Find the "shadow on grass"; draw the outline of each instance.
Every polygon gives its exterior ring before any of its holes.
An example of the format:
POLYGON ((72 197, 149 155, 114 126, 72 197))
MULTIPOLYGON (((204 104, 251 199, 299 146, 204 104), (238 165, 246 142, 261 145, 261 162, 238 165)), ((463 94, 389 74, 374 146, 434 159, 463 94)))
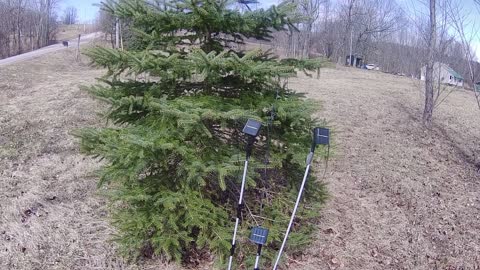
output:
POLYGON ((448 128, 437 121, 432 123, 432 126, 428 128, 423 125, 421 117, 421 111, 417 111, 407 107, 400 101, 397 101, 395 105, 400 111, 408 115, 408 120, 413 121, 416 125, 409 130, 413 133, 416 128, 424 132, 421 136, 429 136, 434 139, 438 140, 443 145, 449 146, 453 150, 453 154, 459 158, 461 162, 465 163, 468 166, 476 170, 477 173, 480 173, 480 158, 477 158, 480 154, 475 152, 476 150, 470 142, 474 143, 480 141, 480 138, 477 137, 470 133, 462 133, 458 132, 453 135, 452 130, 449 132, 448 128))

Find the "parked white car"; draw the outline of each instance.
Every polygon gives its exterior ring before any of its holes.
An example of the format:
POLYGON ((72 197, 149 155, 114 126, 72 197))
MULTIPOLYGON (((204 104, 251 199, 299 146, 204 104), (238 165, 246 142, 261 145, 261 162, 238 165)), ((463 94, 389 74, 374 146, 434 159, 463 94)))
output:
POLYGON ((367 70, 371 70, 375 69, 375 65, 373 64, 367 64, 366 67, 367 70))

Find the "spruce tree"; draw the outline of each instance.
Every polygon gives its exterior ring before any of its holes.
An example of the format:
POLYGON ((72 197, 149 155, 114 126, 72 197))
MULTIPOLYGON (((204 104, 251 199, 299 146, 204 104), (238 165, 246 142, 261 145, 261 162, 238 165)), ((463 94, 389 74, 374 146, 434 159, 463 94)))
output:
MULTIPOLYGON (((254 147, 245 197, 245 208, 235 260, 251 265, 256 247, 247 242, 249 226, 261 225, 270 229, 269 241, 262 261, 269 264, 281 242, 303 173, 305 158, 311 143, 311 129, 319 123, 311 117, 319 105, 288 89, 282 81, 302 70, 311 70, 319 67, 319 60, 279 60, 262 50, 242 51, 240 46, 246 38, 269 40, 273 31, 295 30, 286 14, 296 8, 290 4, 283 4, 266 9, 240 11, 232 7, 249 2, 222 0, 190 0, 168 1, 161 5, 146 0, 125 0, 117 3, 109 2, 103 3, 103 9, 128 23, 133 34, 126 51, 97 47, 87 52, 94 64, 108 69, 108 73, 95 85, 87 88, 93 95, 109 104, 105 117, 114 124, 103 128, 87 128, 77 131, 83 151, 106 161, 101 171, 99 186, 108 186, 113 222, 118 231, 117 239, 126 254, 132 257, 161 255, 173 260, 185 262, 199 254, 213 254, 221 266, 229 254, 246 139, 241 130, 247 119, 251 118, 264 122, 264 128, 254 147)), ((288 244, 290 254, 302 251, 311 240, 315 228, 314 223, 325 197, 324 185, 310 180, 303 206, 299 214, 288 244)))

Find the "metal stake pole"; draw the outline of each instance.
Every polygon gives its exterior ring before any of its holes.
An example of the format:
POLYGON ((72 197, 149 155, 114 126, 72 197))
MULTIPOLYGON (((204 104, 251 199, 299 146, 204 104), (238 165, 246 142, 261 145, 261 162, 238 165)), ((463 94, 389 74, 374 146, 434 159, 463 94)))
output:
POLYGON ((282 243, 281 247, 277 256, 275 264, 272 270, 276 270, 278 266, 280 259, 281 256, 287 241, 288 236, 292 226, 298 206, 302 195, 303 191, 308 175, 309 169, 310 169, 311 161, 313 156, 313 152, 310 152, 308 157, 307 160, 307 164, 305 172, 303 179, 297 199, 291 217, 287 230, 282 243))
POLYGON ((243 199, 247 173, 248 165, 249 160, 252 153, 253 144, 255 143, 255 140, 259 133, 261 127, 261 123, 252 119, 249 119, 244 127, 243 132, 248 135, 248 140, 246 148, 246 156, 241 186, 239 200, 237 208, 237 213, 234 230, 232 241, 232 246, 230 251, 230 255, 227 269, 231 270, 233 260, 233 256, 235 252, 236 244, 236 239, 238 227, 241 221, 241 216, 243 205, 243 199))
POLYGON ((259 262, 261 255, 262 245, 259 244, 258 247, 256 257, 255 263, 254 270, 259 270, 259 262))
POLYGON ((235 224, 234 232, 232 240, 232 246, 231 248, 228 266, 228 270, 231 270, 232 263, 236 245, 236 236, 238 228, 239 222, 240 224, 241 213, 243 206, 243 196, 246 179, 247 170, 248 166, 249 156, 246 157, 243 174, 239 200, 237 208, 237 214, 235 224))
POLYGON ((308 175, 316 146, 319 145, 329 145, 329 137, 330 131, 326 128, 314 128, 313 133, 313 139, 311 148, 306 160, 306 168, 302 182, 292 214, 290 220, 289 224, 276 260, 273 270, 277 269, 281 256, 286 244, 287 239, 293 223, 300 200, 301 199, 308 175))

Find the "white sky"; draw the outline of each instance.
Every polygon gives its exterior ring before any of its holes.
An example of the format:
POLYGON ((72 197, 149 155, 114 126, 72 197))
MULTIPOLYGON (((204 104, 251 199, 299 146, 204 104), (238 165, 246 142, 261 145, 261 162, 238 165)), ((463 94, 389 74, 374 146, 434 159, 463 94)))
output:
POLYGON ((473 44, 473 47, 476 53, 477 59, 475 60, 480 61, 480 42, 477 42, 473 44))

